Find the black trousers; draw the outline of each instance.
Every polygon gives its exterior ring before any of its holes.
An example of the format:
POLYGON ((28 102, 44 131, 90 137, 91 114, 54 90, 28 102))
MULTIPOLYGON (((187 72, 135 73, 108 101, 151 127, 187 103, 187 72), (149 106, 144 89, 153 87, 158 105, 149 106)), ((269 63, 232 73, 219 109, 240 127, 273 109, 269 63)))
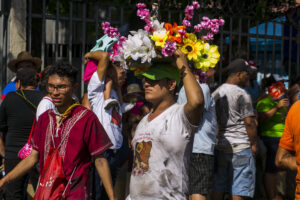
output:
MULTIPOLYGON (((10 183, 5 186, 5 194, 6 200, 25 200, 27 195, 26 194, 27 184, 30 177, 30 179, 32 184, 35 190, 38 183, 39 174, 35 166, 33 169, 31 169, 29 173, 14 181, 10 183)), ((5 173, 8 174, 21 160, 19 159, 5 159, 5 173)))

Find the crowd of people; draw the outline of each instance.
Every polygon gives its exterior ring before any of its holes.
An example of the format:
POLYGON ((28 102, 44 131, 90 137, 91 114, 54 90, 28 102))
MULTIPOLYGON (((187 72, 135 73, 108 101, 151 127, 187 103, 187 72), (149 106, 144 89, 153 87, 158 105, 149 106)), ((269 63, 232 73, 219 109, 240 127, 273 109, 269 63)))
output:
POLYGON ((136 83, 127 84, 127 72, 116 62, 111 62, 108 52, 96 51, 87 53, 84 58, 86 66, 83 80, 87 86, 87 93, 82 97, 77 98, 78 80, 78 70, 70 64, 60 62, 47 66, 40 74, 41 60, 32 56, 27 52, 21 52, 16 59, 9 62, 8 66, 17 76, 2 92, 0 111, 0 153, 5 174, 0 182, 6 200, 26 199, 26 189, 29 182, 35 189, 35 199, 93 199, 97 200, 114 199, 140 200, 155 199, 189 199, 193 200, 204 199, 220 200, 227 197, 234 200, 251 198, 270 199, 279 199, 300 198, 300 178, 295 176, 300 161, 297 117, 300 107, 299 100, 300 82, 298 78, 287 90, 281 78, 273 75, 264 78, 259 86, 256 80, 258 66, 253 62, 238 58, 232 61, 222 72, 225 82, 216 88, 210 88, 214 75, 214 69, 210 69, 205 81, 198 72, 189 65, 186 57, 180 50, 176 50, 171 62, 163 60, 155 62, 145 71, 140 73, 136 83), (287 181, 291 182, 288 187, 295 188, 291 196, 286 188, 287 181))

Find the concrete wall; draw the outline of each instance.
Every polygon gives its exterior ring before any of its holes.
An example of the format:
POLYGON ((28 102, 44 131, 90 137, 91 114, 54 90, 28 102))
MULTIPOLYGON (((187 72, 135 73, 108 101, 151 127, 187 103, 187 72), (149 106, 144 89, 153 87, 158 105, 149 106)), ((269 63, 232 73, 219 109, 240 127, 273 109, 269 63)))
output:
MULTIPOLYGON (((26 22, 27 24, 26 18, 27 10, 26 4, 26 0, 11 0, 11 5, 8 23, 9 29, 9 46, 8 53, 9 51, 8 61, 17 57, 18 54, 22 51, 26 50, 26 22)), ((6 80, 10 80, 14 75, 9 69, 7 72, 8 79, 6 80)))

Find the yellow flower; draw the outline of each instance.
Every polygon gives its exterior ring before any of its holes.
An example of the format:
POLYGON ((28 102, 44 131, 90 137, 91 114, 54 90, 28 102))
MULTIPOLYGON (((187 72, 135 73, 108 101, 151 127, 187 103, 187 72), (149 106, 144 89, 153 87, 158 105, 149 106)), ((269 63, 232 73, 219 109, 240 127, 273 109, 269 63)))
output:
POLYGON ((201 50, 203 49, 203 45, 201 40, 197 40, 197 38, 195 34, 191 33, 186 35, 188 35, 188 37, 183 39, 183 46, 181 47, 181 51, 185 54, 186 54, 189 60, 194 60, 192 61, 197 62, 199 59, 201 55, 201 50))
POLYGON ((154 32, 152 36, 151 34, 150 37, 155 43, 155 46, 160 48, 164 48, 164 45, 168 37, 168 33, 165 29, 163 30, 154 32))
POLYGON ((205 72, 206 71, 210 68, 216 67, 215 66, 218 62, 220 58, 220 54, 218 50, 218 46, 214 45, 210 45, 207 43, 205 43, 201 52, 201 54, 202 54, 197 62, 195 62, 195 68, 200 69, 205 72))

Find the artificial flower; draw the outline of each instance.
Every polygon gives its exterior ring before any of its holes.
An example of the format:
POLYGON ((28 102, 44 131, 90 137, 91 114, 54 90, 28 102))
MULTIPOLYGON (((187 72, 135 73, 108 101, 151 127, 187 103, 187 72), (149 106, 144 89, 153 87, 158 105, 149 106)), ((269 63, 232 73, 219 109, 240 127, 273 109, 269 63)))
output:
POLYGON ((205 72, 210 68, 216 67, 215 66, 218 62, 220 58, 220 54, 218 50, 218 46, 214 45, 210 45, 209 43, 205 43, 201 52, 202 55, 200 57, 198 61, 199 62, 195 62, 195 68, 200 69, 205 72))
POLYGON ((158 31, 165 30, 164 25, 164 23, 160 23, 158 20, 154 20, 152 23, 152 27, 154 31, 158 31))
POLYGON ((200 4, 196 1, 193 1, 192 4, 194 8, 195 9, 199 9, 200 8, 200 4))
POLYGON ((177 26, 177 23, 174 23, 173 26, 169 23, 165 23, 165 28, 168 32, 169 33, 168 36, 168 40, 171 41, 179 43, 177 44, 182 44, 182 36, 179 32, 180 30, 184 30, 187 28, 184 26, 177 26))
POLYGON ((115 38, 120 36, 120 33, 119 33, 117 28, 115 28, 111 27, 109 22, 103 22, 102 25, 102 29, 104 33, 105 34, 106 34, 110 37, 115 38))
POLYGON ((172 56, 177 48, 176 46, 176 42, 166 42, 163 49, 162 50, 162 54, 166 57, 172 56))
POLYGON ((195 7, 191 6, 188 5, 185 9, 185 19, 188 19, 189 20, 193 17, 194 13, 194 8, 195 7))
POLYGON ((166 29, 162 29, 158 31, 154 31, 152 36, 151 34, 150 37, 155 43, 155 46, 158 47, 160 48, 158 49, 164 48, 165 43, 168 37, 168 31, 167 33, 166 29))
POLYGON ((144 3, 138 3, 137 6, 140 10, 140 8, 145 8, 146 6, 146 4, 144 3))
POLYGON ((126 59, 130 58, 136 61, 141 58, 141 63, 145 63, 146 62, 150 63, 152 59, 156 57, 156 53, 153 45, 148 35, 148 32, 140 29, 141 30, 135 31, 131 31, 131 35, 129 35, 127 40, 124 42, 123 46, 123 50, 124 58, 126 59))
POLYGON ((190 27, 191 25, 190 21, 189 21, 185 19, 184 21, 183 19, 182 25, 187 26, 185 27, 190 27))
POLYGON ((200 56, 201 56, 201 50, 203 49, 203 45, 201 40, 198 40, 195 34, 191 33, 186 35, 189 37, 183 39, 183 46, 181 47, 181 51, 185 54, 186 54, 189 60, 198 61, 200 56))

